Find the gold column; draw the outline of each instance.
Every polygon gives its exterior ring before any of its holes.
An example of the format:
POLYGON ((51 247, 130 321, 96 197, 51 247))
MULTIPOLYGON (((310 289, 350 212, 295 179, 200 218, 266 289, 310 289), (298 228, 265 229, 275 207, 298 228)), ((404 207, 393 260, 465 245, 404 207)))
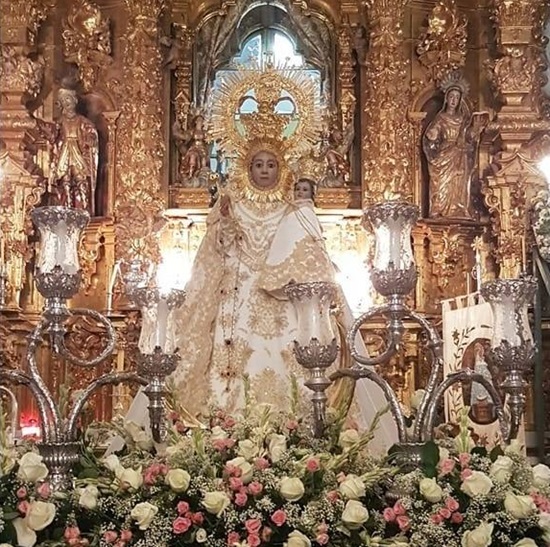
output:
POLYGON ((135 255, 152 256, 151 242, 146 237, 152 233, 154 217, 164 206, 161 194, 161 178, 165 148, 162 131, 162 78, 161 69, 162 61, 159 42, 159 17, 164 6, 163 0, 126 0, 128 22, 124 37, 124 66, 121 82, 121 94, 120 116, 118 120, 115 204, 117 259, 128 258, 135 255))
POLYGON ((498 241, 498 257, 501 268, 500 277, 514 277, 527 266, 526 219, 531 197, 538 185, 543 185, 542 177, 538 174, 535 166, 537 161, 537 135, 550 129, 550 123, 541 117, 541 78, 544 65, 544 55, 542 33, 548 11, 548 4, 537 0, 495 0, 492 15, 495 27, 499 58, 487 61, 488 75, 502 106, 495 120, 488 128, 496 134, 495 138, 501 141, 501 151, 493 157, 492 172, 487 178, 485 190, 485 200, 492 214, 493 228, 498 241))
POLYGON ((8 278, 8 288, 7 309, 18 309, 20 305, 20 295, 25 279, 25 264, 33 253, 28 243, 28 235, 32 229, 27 220, 27 212, 39 201, 43 190, 39 185, 40 177, 30 173, 36 167, 26 150, 34 141, 33 131, 35 123, 25 105, 40 92, 44 71, 44 59, 40 56, 30 58, 36 51, 36 34, 40 24, 46 15, 46 10, 38 0, 0 0, 0 12, 3 16, 0 31, 0 44, 2 59, 0 66, 0 135, 4 148, 0 152, 0 226, 3 251, 2 255, 8 278))
POLYGON ((410 100, 409 79, 407 71, 408 65, 404 52, 403 33, 403 23, 408 0, 366 0, 365 4, 368 10, 368 49, 365 61, 365 80, 366 84, 364 114, 362 122, 362 129, 364 181, 363 188, 364 202, 368 204, 392 198, 410 198, 412 194, 410 170, 411 146, 411 131, 407 116, 410 100))

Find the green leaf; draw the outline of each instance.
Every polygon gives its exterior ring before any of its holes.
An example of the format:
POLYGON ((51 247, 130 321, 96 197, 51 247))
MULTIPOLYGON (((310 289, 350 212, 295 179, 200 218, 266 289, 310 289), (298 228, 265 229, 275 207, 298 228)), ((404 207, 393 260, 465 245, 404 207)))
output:
POLYGON ((504 451, 502 450, 501 446, 497 445, 491 451, 489 456, 492 462, 493 461, 494 462, 500 456, 504 455, 504 451))
POLYGON ((432 441, 427 441, 421 448, 421 460, 424 468, 433 467, 435 468, 439 462, 440 456, 439 452, 439 448, 436 443, 432 441))

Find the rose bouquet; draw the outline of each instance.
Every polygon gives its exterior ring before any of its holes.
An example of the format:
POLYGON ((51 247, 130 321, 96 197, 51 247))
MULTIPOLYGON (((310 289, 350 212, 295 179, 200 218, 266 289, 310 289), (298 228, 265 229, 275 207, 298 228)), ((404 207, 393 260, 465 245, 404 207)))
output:
POLYGON ((397 475, 393 484, 394 503, 383 510, 387 534, 405 530, 410 544, 419 547, 441 545, 448 547, 533 547, 550 545, 550 469, 544 465, 531 466, 516 442, 503 450, 497 447, 489 453, 485 448, 475 447, 464 418, 457 437, 450 441, 443 441, 439 446, 430 442, 423 446, 422 466, 411 472, 397 475))

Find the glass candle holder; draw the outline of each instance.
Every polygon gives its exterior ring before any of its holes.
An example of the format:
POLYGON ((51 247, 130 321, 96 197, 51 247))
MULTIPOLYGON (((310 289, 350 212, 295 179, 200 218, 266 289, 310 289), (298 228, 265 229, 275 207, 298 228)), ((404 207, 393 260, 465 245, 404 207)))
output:
POLYGON ((285 293, 294 306, 297 315, 298 325, 296 337, 296 342, 301 346, 308 346, 313 339, 322 345, 329 345, 334 340, 335 336, 330 313, 330 307, 336 294, 336 285, 328 282, 311 282, 313 283, 290 284, 285 287, 285 293))
POLYGON ((88 223, 90 217, 88 211, 71 208, 55 206, 35 208, 31 213, 31 217, 39 232, 40 240, 36 270, 36 282, 39 292, 46 298, 58 297, 66 299, 72 297, 78 290, 80 283, 80 270, 78 252, 78 246, 82 231, 88 223))
POLYGON ((366 229, 370 225, 374 231, 375 239, 375 251, 372 274, 372 283, 376 290, 384 296, 399 295, 407 295, 414 287, 416 280, 416 272, 411 242, 411 232, 419 217, 419 211, 418 207, 407 202, 399 201, 388 201, 373 206, 365 210, 363 217, 363 225, 366 229))

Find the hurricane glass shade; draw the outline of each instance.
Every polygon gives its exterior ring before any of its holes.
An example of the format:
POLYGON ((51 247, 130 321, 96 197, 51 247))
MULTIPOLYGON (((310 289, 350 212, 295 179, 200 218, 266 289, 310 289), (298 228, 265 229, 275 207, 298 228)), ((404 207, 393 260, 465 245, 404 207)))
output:
POLYGON ((493 316, 493 331, 491 345, 493 349, 497 348, 504 342, 509 343, 511 347, 521 347, 527 342, 534 342, 528 318, 528 306, 533 301, 536 289, 536 282, 532 279, 500 279, 484 284, 481 290, 482 297, 491 305, 493 316))
POLYGON ((312 283, 294 284, 286 286, 285 292, 295 309, 297 318, 297 331, 295 340, 301 346, 307 347, 314 338, 322 345, 329 345, 335 337, 330 309, 336 293, 336 284, 324 282, 312 283))
POLYGON ((363 224, 372 226, 375 237, 375 253, 373 263, 373 268, 382 272, 393 270, 408 270, 414 267, 414 257, 411 244, 411 232, 418 219, 419 214, 418 207, 407 202, 397 201, 388 201, 373 206, 365 210, 363 224))
POLYGON ((45 274, 51 273, 58 265, 65 274, 75 274, 79 271, 78 246, 82 231, 89 222, 89 213, 84 210, 58 206, 39 207, 32 211, 31 217, 39 232, 40 238, 37 266, 38 273, 45 274))

